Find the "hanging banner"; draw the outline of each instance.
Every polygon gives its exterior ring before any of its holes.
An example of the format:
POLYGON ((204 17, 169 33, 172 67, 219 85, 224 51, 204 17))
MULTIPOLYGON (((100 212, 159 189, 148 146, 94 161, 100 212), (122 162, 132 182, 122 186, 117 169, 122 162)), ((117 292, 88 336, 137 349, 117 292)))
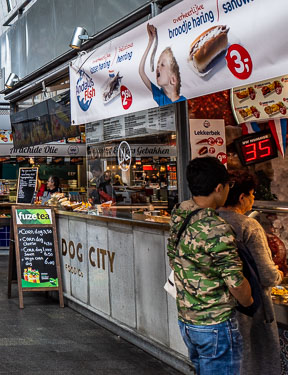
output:
POLYGON ((225 166, 227 163, 226 145, 225 136, 225 121, 222 119, 189 119, 190 129, 190 137, 191 151, 192 159, 196 157, 201 157, 212 156, 217 157, 225 166))
POLYGON ((213 0, 197 1, 184 0, 159 15, 87 54, 82 54, 70 64, 71 116, 72 124, 82 124, 159 106, 262 80, 280 75, 287 74, 288 42, 286 35, 286 20, 288 12, 288 0, 278 0, 274 2, 267 0, 213 0))

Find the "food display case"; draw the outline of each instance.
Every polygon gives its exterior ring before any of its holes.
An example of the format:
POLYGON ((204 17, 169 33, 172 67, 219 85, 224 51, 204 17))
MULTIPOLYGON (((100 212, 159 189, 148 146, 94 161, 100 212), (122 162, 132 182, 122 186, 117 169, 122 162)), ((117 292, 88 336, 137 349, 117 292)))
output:
MULTIPOLYGON (((288 222, 288 202, 270 201, 255 201, 253 208, 254 210, 253 216, 261 223, 266 232, 268 241, 272 254, 273 259, 276 265, 287 275, 287 262, 288 234, 286 230, 288 222)), ((272 289, 272 295, 278 324, 284 325, 287 330, 288 328, 288 277, 285 276, 280 286, 272 289)))

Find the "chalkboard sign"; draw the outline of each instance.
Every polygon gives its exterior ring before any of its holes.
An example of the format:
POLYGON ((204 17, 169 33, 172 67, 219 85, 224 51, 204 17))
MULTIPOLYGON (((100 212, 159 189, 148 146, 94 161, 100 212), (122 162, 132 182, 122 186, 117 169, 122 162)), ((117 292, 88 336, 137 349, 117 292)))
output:
POLYGON ((21 279, 22 287, 51 287, 58 286, 58 282, 55 257, 54 241, 53 234, 53 229, 45 227, 17 227, 20 256, 21 274, 21 279))
MULTIPOLYGON (((59 290, 60 307, 64 307, 63 297, 57 236, 55 225, 55 216, 53 208, 45 208, 29 205, 31 206, 12 206, 12 216, 13 238, 11 242, 15 244, 16 264, 20 309, 24 307, 23 300, 23 292, 28 291, 44 291, 59 290)), ((13 255, 12 246, 10 246, 9 275, 13 275, 10 269, 13 262, 13 255)), ((8 282, 8 296, 11 295, 11 279, 8 282)))
POLYGON ((19 168, 19 173, 17 189, 17 194, 16 203, 22 203, 27 204, 34 203, 34 201, 36 193, 37 186, 38 172, 38 168, 19 168))

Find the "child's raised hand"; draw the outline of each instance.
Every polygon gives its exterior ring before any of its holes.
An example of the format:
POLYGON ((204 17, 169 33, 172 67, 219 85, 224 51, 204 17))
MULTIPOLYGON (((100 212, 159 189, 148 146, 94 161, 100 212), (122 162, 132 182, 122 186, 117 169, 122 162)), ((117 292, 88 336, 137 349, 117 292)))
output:
POLYGON ((147 32, 149 37, 149 41, 153 41, 156 35, 157 30, 152 24, 151 26, 148 22, 147 27, 147 32))

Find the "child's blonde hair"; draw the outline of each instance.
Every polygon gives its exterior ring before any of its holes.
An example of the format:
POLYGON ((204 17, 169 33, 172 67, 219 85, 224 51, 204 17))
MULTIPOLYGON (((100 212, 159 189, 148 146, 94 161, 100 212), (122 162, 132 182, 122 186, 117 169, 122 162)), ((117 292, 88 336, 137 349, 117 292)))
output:
POLYGON ((181 81, 180 71, 179 66, 170 47, 166 47, 162 52, 160 56, 166 53, 169 55, 170 59, 170 69, 173 74, 175 74, 176 78, 176 93, 178 96, 180 95, 181 81))

